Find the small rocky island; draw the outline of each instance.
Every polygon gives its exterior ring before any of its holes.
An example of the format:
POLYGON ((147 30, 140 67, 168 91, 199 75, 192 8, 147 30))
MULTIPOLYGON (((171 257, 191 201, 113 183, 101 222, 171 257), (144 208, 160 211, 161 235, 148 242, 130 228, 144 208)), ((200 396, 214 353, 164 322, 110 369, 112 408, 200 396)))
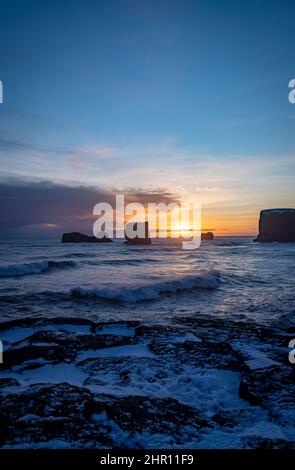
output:
POLYGON ((126 240, 125 243, 129 245, 151 245, 151 239, 149 236, 149 231, 148 222, 136 222, 132 224, 127 224, 125 232, 125 236, 126 240), (130 226, 133 225, 132 229, 130 230, 135 231, 140 230, 140 225, 142 226, 144 235, 143 237, 138 237, 136 234, 135 238, 130 238, 127 234, 128 230, 128 226, 130 226))
POLYGON ((74 232, 70 233, 63 233, 61 242, 64 243, 107 243, 112 242, 112 239, 108 238, 109 237, 104 236, 101 238, 97 238, 94 236, 88 236, 88 235, 77 232, 74 232))
POLYGON ((214 234, 211 232, 207 232, 205 233, 201 233, 201 240, 214 240, 214 234))
POLYGON ((257 237, 254 241, 257 242, 295 242, 295 209, 287 208, 281 209, 269 209, 260 211, 259 228, 259 233, 257 237))

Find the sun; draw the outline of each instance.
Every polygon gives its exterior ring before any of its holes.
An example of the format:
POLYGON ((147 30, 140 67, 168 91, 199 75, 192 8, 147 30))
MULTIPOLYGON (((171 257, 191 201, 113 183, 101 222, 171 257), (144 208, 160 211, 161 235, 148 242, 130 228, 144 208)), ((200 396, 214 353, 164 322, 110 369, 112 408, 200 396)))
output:
POLYGON ((183 223, 173 226, 172 231, 180 236, 187 236, 191 230, 191 228, 189 224, 187 223, 183 223))

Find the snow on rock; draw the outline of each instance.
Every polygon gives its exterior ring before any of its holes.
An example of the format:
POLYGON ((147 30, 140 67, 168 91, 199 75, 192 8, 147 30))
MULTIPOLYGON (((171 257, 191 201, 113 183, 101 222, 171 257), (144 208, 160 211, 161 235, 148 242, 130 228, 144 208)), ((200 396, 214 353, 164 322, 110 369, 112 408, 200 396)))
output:
POLYGON ((0 372, 0 414, 3 421, 0 446, 6 448, 103 448, 122 447, 145 448, 260 447, 295 448, 295 415, 294 406, 295 396, 294 371, 285 358, 284 349, 286 340, 283 330, 266 328, 250 322, 239 322, 194 316, 194 318, 177 318, 165 323, 118 322, 95 323, 78 319, 26 319, 0 324, 0 339, 4 338, 9 347, 4 353, 4 360, 0 372))

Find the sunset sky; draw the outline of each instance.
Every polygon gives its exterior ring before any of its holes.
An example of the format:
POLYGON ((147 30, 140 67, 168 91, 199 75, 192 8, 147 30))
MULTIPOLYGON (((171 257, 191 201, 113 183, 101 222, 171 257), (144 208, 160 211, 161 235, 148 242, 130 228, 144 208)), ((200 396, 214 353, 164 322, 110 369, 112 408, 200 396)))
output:
POLYGON ((0 181, 1 231, 3 236, 24 234, 57 235, 63 230, 85 228, 81 221, 88 221, 94 204, 102 200, 112 201, 113 195, 126 193, 130 199, 151 200, 177 200, 202 202, 203 230, 213 230, 216 235, 256 235, 259 211, 265 208, 294 206, 295 146, 295 106, 288 102, 288 83, 295 75, 294 55, 295 33, 295 1, 249 1, 245 2, 209 0, 110 0, 106 1, 82 0, 44 2, 12 0, 1 4, 0 19, 0 79, 3 83, 4 103, 0 105, 0 181))

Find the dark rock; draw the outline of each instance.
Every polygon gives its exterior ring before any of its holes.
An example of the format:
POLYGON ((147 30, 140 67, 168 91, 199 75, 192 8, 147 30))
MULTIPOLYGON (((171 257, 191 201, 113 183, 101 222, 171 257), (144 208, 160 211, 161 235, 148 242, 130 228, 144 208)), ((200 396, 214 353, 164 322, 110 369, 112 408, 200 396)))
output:
POLYGON ((64 358, 69 359, 73 359, 78 351, 92 349, 94 350, 132 344, 136 343, 135 337, 129 336, 125 336, 102 334, 85 334, 73 333, 58 331, 60 332, 52 331, 37 331, 27 340, 31 343, 53 343, 54 347, 58 346, 64 348, 64 358))
POLYGON ((247 382, 243 380, 240 382, 239 389, 239 394, 240 398, 241 398, 248 401, 252 404, 255 405, 260 404, 262 400, 262 397, 252 392, 252 389, 248 382, 247 382))
POLYGON ((233 418, 229 412, 225 411, 221 411, 212 416, 213 421, 223 427, 229 427, 231 428, 236 426, 237 424, 238 426, 238 421, 234 418, 233 418))
POLYGON ((27 317, 29 318, 23 318, 5 321, 6 322, 0 322, 0 332, 3 331, 16 328, 23 328, 30 327, 36 328, 46 326, 50 329, 50 326, 67 324, 65 325, 88 325, 94 331, 98 324, 86 318, 63 317, 45 318, 40 317, 33 318, 27 317))
MULTIPOLYGON (((150 324, 142 324, 144 325, 140 325, 135 329, 136 335, 146 337, 144 336, 154 338, 156 334, 157 335, 164 336, 169 335, 175 333, 175 334, 179 333, 182 329, 181 325, 172 325, 166 324, 160 325, 162 324, 156 325, 150 324)), ((183 331, 187 331, 184 326, 183 331)))
POLYGON ((0 381, 0 388, 5 387, 11 387, 18 386, 20 385, 18 381, 16 379, 10 378, 1 378, 0 381))
POLYGON ((247 448, 264 449, 295 449, 295 441, 291 442, 284 439, 274 439, 255 436, 244 437, 243 441, 247 448))
POLYGON ((202 342, 189 341, 187 340, 181 343, 171 343, 172 337, 169 343, 160 339, 155 339, 150 343, 149 347, 154 354, 159 354, 163 355, 168 359, 178 360, 180 363, 189 364, 198 367, 213 367, 220 370, 228 370, 239 371, 243 370, 245 366, 239 354, 233 350, 230 344, 223 343, 202 341, 202 342))
POLYGON ((99 404, 98 409, 105 410, 109 419, 112 420, 122 429, 129 432, 142 432, 148 430, 149 433, 179 434, 184 426, 190 426, 198 430, 205 427, 213 427, 210 422, 201 411, 193 407, 181 404, 177 400, 169 398, 151 398, 144 396, 130 396, 116 399, 111 397, 109 401, 99 404))
POLYGON ((125 345, 135 344, 136 340, 134 336, 125 336, 106 334, 82 333, 82 334, 64 331, 57 331, 47 330, 38 330, 24 339, 11 343, 11 348, 4 352, 4 361, 2 367, 4 369, 9 369, 14 366, 21 364, 27 361, 32 361, 41 358, 51 362, 66 360, 72 360, 76 357, 77 352, 90 349, 94 350, 125 345))
POLYGON ((252 341, 261 341, 264 343, 274 344, 274 340, 281 344, 282 339, 280 337, 273 329, 261 325, 254 322, 236 321, 226 319, 210 318, 204 317, 188 318, 185 317, 177 319, 178 324, 186 325, 186 327, 190 327, 190 331, 201 337, 203 339, 211 341, 212 337, 216 338, 216 342, 228 342, 233 338, 248 342, 252 341))
POLYGON ((133 231, 137 231, 140 225, 141 227, 145 237, 140 237, 136 236, 135 238, 129 238, 125 229, 125 235, 126 241, 125 243, 129 245, 150 245, 151 243, 151 239, 149 236, 149 231, 148 222, 136 222, 132 224, 127 224, 126 228, 128 231, 128 226, 132 225, 132 229, 133 231))
POLYGON ((107 426, 102 424, 99 426, 91 421, 90 417, 95 408, 93 394, 85 389, 63 383, 58 385, 42 386, 30 386, 24 394, 7 394, 1 397, 0 408, 0 422, 1 430, 0 445, 11 443, 15 445, 27 443, 32 447, 37 443, 49 441, 53 439, 62 439, 69 442, 74 447, 86 445, 90 447, 101 446, 112 446, 112 441, 107 426))
POLYGON ((209 232, 205 233, 201 233, 201 240, 214 240, 214 236, 213 232, 209 232))
POLYGON ((142 396, 131 396, 119 398, 106 395, 96 395, 84 388, 63 383, 58 385, 42 386, 30 386, 25 394, 8 394, 1 397, 0 406, 0 418, 1 432, 0 445, 9 444, 27 444, 31 447, 41 442, 45 442, 55 439, 62 439, 67 441, 71 447, 86 447, 94 448, 101 447, 108 448, 116 446, 127 447, 129 441, 133 447, 142 447, 142 437, 137 444, 136 434, 156 435, 163 434, 169 438, 172 445, 179 443, 185 444, 188 437, 198 440, 200 433, 203 429, 212 427, 211 423, 202 411, 182 404, 172 398, 153 398, 142 396), (113 442, 114 436, 113 429, 115 429, 118 441, 113 442), (120 444, 120 434, 124 439, 120 444))
POLYGON ((5 321, 0 323, 0 331, 4 331, 9 329, 18 328, 25 328, 30 326, 36 323, 38 320, 33 318, 27 317, 29 318, 24 318, 9 320, 5 321))
POLYGON ((280 420, 288 419, 288 412, 294 408, 295 396, 295 371, 291 366, 277 365, 270 366, 272 367, 251 370, 247 370, 242 373, 242 380, 240 384, 239 391, 240 397, 255 405, 259 404, 273 414, 280 415, 280 420))
POLYGON ((254 241, 261 242, 295 242, 295 209, 290 209, 273 209, 263 210, 260 212, 259 227, 259 234, 254 241))
POLYGON ((98 238, 94 236, 90 236, 77 232, 74 232, 70 233, 63 233, 61 242, 64 243, 105 243, 112 242, 112 239, 109 238, 104 235, 102 238, 98 238))
POLYGON ((9 369, 14 366, 21 364, 27 361, 35 360, 39 358, 45 359, 49 361, 61 361, 65 357, 66 353, 65 348, 58 346, 53 345, 47 346, 40 346, 31 345, 27 346, 21 347, 14 349, 10 349, 4 352, 4 360, 2 365, 2 369, 9 369))
POLYGON ((144 323, 139 321, 95 322, 86 319, 70 318, 20 320, 0 324, 0 332, 12 330, 8 336, 10 348, 4 352, 0 384, 0 446, 23 445, 30 447, 55 445, 55 440, 74 448, 113 448, 120 447, 145 448, 157 445, 161 447, 199 447, 210 439, 214 442, 216 434, 224 433, 236 443, 247 448, 291 448, 294 444, 291 432, 295 398, 295 371, 287 361, 287 346, 285 330, 267 328, 254 322, 246 322, 196 315, 188 318, 182 317, 161 323, 144 323), (250 370, 248 350, 258 350, 281 364, 250 370), (261 431, 254 434, 253 427, 255 421, 259 430, 268 424, 277 426, 279 439, 270 439, 261 431), (73 382, 80 386, 63 383, 63 370, 73 371, 73 382), (30 326, 34 329, 22 335, 18 328, 30 326), (12 342, 14 329, 18 338, 26 337, 12 342), (101 354, 90 351, 104 349, 101 354), (27 379, 31 380, 36 385, 28 385, 27 379), (122 351, 114 349, 118 346, 123 346, 122 351))

